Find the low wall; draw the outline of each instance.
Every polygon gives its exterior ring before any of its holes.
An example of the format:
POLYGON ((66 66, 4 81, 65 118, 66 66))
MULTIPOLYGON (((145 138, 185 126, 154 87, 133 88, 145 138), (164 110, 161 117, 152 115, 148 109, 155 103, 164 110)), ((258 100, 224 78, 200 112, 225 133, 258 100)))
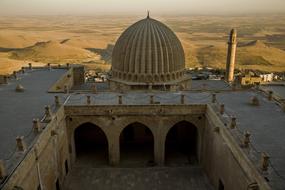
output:
POLYGON ((71 89, 74 85, 79 85, 84 84, 85 80, 84 71, 84 67, 82 66, 75 66, 73 67, 72 67, 57 81, 52 85, 48 91, 50 93, 61 93, 71 89))
POLYGON ((165 140, 167 133, 173 125, 181 121, 188 121, 194 124, 198 129, 198 159, 200 164, 204 169, 210 181, 217 190, 222 182, 225 189, 238 190, 247 190, 250 183, 257 183, 260 190, 269 190, 271 189, 252 163, 245 154, 218 116, 211 105, 151 105, 139 106, 133 105, 101 106, 97 105, 95 106, 70 106, 60 107, 54 115, 53 119, 38 136, 22 161, 17 167, 13 174, 9 177, 3 189, 7 190, 15 187, 19 187, 30 190, 45 189, 55 189, 57 182, 60 187, 66 175, 66 164, 69 168, 75 160, 74 133, 75 129, 82 124, 89 122, 93 123, 99 127, 105 132, 109 142, 109 156, 110 164, 114 165, 118 164, 120 160, 119 137, 122 130, 129 124, 135 122, 139 122, 147 126, 152 131, 154 138, 154 150, 155 160, 158 165, 164 165, 165 149, 165 140))
POLYGON ((218 189, 221 182, 223 184, 225 189, 238 190, 245 190, 249 189, 249 185, 253 183, 257 183, 260 190, 269 190, 271 189, 268 184, 265 180, 260 174, 257 169, 252 163, 247 156, 243 151, 240 146, 229 132, 228 129, 220 119, 217 114, 214 110, 211 105, 208 105, 206 113, 206 124, 204 136, 205 141, 204 144, 201 163, 209 178, 214 187, 218 189))
POLYGON ((16 187, 21 188, 27 190, 31 190, 44 189, 55 189, 57 180, 60 185, 63 181, 66 175, 65 168, 65 161, 67 161, 70 167, 70 161, 68 151, 68 146, 66 133, 64 109, 65 108, 61 107, 54 116, 53 120, 50 122, 35 140, 33 144, 26 154, 24 158, 21 162, 17 167, 14 172, 9 178, 6 184, 4 185, 3 190, 10 190, 16 187))

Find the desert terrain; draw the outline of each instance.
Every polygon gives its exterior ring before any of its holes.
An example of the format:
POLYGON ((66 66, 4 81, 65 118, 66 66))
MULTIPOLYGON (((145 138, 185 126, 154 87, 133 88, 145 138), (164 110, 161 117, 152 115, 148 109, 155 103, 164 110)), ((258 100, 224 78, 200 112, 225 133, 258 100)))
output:
MULTIPOLYGON (((54 64, 77 63, 86 65, 89 68, 101 70, 107 70, 110 68, 112 49, 117 39, 124 30, 130 25, 144 17, 136 16, 25 16, 9 17, 2 16, 0 19, 0 74, 7 74, 19 69, 31 63, 34 65, 44 65, 48 63, 54 64)), ((177 34, 183 45, 186 57, 186 63, 187 67, 199 67, 204 66, 218 68, 224 68, 226 60, 228 34, 231 28, 237 28, 238 32, 237 69, 252 69, 264 71, 285 71, 285 14, 283 15, 267 15, 221 16, 152 16, 165 23, 177 34)))

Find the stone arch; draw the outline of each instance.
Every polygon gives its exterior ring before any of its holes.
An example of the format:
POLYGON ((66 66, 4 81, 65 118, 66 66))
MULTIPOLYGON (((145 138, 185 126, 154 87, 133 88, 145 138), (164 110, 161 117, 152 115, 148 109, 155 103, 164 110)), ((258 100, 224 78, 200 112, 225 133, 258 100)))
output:
POLYGON ((196 164, 198 160, 198 151, 199 145, 198 147, 199 139, 199 132, 197 127, 191 122, 185 120, 181 120, 170 127, 168 129, 165 136, 164 143, 165 148, 164 149, 164 158, 166 165, 180 165, 178 164, 184 165, 185 163, 192 164, 196 164))
POLYGON ((149 166, 154 165, 154 145, 155 137, 153 132, 150 127, 141 122, 133 122, 126 125, 121 129, 119 138, 120 140, 120 164, 124 166, 149 166))
POLYGON ((84 162, 89 161, 93 165, 107 165, 108 163, 109 157, 108 146, 109 144, 107 136, 105 132, 98 125, 94 124, 91 122, 85 122, 75 128, 74 131, 73 135, 74 141, 75 152, 77 160, 83 160, 84 162))

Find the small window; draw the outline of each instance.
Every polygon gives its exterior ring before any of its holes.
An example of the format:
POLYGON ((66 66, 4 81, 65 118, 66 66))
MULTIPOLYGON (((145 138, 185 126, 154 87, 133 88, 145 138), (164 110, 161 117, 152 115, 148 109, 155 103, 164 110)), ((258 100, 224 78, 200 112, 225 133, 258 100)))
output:
POLYGON ((68 166, 68 162, 69 161, 65 160, 65 170, 66 176, 68 174, 69 170, 68 166))
POLYGON ((222 181, 220 179, 219 181, 219 185, 218 189, 220 190, 224 190, 224 185, 222 181))
POLYGON ((56 185, 56 190, 60 190, 60 186, 59 181, 57 178, 56 185))

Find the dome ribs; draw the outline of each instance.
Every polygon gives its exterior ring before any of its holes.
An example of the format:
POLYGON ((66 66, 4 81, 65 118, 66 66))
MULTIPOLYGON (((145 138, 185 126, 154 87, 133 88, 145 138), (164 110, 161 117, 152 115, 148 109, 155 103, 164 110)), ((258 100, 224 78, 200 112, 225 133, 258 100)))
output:
POLYGON ((134 73, 134 67, 135 69, 134 60, 134 54, 136 47, 136 42, 138 35, 138 33, 142 30, 140 29, 144 26, 141 25, 135 29, 137 30, 135 31, 133 37, 132 35, 132 40, 130 41, 128 45, 132 45, 128 48, 127 49, 126 58, 125 62, 127 65, 127 71, 125 68, 124 72, 127 72, 134 73))
POLYGON ((159 40, 159 39, 157 31, 154 25, 152 23, 151 25, 151 29, 153 36, 152 34, 153 39, 154 47, 154 51, 152 51, 153 63, 153 73, 158 74, 159 72, 159 52, 158 48, 156 44, 160 42, 158 42, 159 40))
POLYGON ((158 72, 161 74, 165 73, 164 72, 164 64, 163 55, 164 55, 162 46, 163 46, 161 39, 161 36, 158 34, 160 34, 159 30, 156 25, 154 25, 156 33, 155 33, 157 37, 158 41, 157 39, 158 43, 157 46, 158 46, 157 48, 157 52, 156 53, 158 58, 157 62, 158 66, 158 72))
MULTIPOLYGON (((169 49, 171 53, 172 51, 171 45, 169 45, 167 36, 163 30, 159 29, 158 30, 162 39, 163 44, 162 44, 161 48, 163 53, 164 52, 162 56, 163 60, 163 65, 164 69, 163 69, 165 73, 169 73, 170 71, 169 53, 169 49)), ((159 22, 157 25, 161 25, 159 22)))
POLYGON ((143 44, 141 48, 142 49, 141 56, 141 69, 142 67, 141 71, 142 73, 146 73, 147 71, 146 56, 146 51, 147 35, 147 29, 145 28, 144 27, 143 38, 142 37, 143 44))
POLYGON ((134 63, 135 65, 135 73, 139 73, 143 72, 141 70, 141 66, 142 64, 140 58, 143 48, 142 47, 142 42, 143 44, 142 39, 141 41, 143 35, 145 31, 145 27, 143 27, 140 31, 138 35, 139 37, 137 41, 138 41, 136 45, 137 47, 136 46, 135 57, 134 63))
POLYGON ((152 72, 152 66, 151 51, 152 51, 151 46, 151 36, 149 24, 150 20, 149 18, 146 22, 147 24, 147 42, 146 46, 147 54, 146 61, 147 65, 146 63, 147 67, 147 74, 151 74, 152 72))
POLYGON ((119 79, 131 82, 145 83, 154 82, 166 82, 178 79, 182 76, 181 73, 185 66, 185 57, 182 45, 178 38, 172 30, 162 23, 152 18, 148 18, 137 22, 131 26, 119 37, 113 50, 112 65, 112 69, 115 73, 114 76, 119 78, 119 79))
MULTIPOLYGON (((134 27, 129 27, 125 32, 124 31, 125 35, 121 35, 117 41, 120 41, 121 43, 115 45, 113 52, 112 58, 112 68, 116 69, 114 70, 119 70, 124 71, 125 69, 125 65, 126 51, 119 53, 123 49, 125 49, 125 47, 123 47, 130 43, 128 42, 131 40, 130 36, 134 34, 132 33, 138 28, 134 27), (114 60, 120 60, 118 61, 113 61, 114 60)), ((134 24, 134 26, 138 24, 138 22, 134 24)))

